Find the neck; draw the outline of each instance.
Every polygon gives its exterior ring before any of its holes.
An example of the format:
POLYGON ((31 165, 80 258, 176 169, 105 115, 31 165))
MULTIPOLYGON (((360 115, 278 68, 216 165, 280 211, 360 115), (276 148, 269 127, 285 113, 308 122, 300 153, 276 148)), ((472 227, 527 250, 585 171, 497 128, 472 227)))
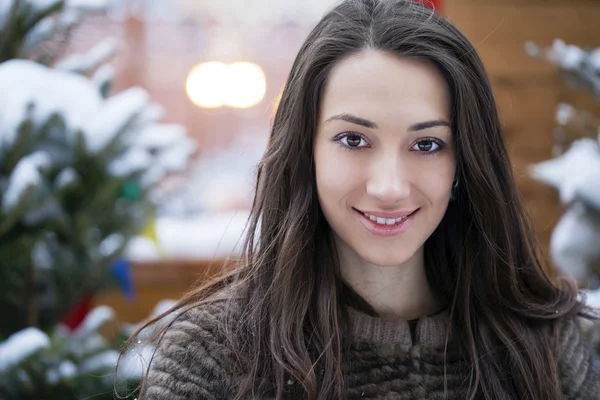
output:
POLYGON ((392 266, 380 266, 369 263, 350 250, 342 245, 338 247, 341 273, 347 283, 376 310, 380 317, 387 319, 404 319, 408 320, 415 319, 435 313, 440 307, 426 279, 423 252, 423 248, 419 249, 410 259, 400 265, 392 266))

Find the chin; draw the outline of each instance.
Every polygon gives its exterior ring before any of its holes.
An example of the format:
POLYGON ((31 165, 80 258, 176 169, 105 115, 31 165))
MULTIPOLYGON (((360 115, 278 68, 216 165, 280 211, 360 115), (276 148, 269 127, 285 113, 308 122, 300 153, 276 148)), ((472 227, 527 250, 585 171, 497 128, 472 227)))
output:
POLYGON ((381 252, 377 253, 371 250, 366 252, 358 252, 358 255, 365 261, 371 264, 383 267, 392 267, 400 265, 406 263, 414 254, 414 252, 411 253, 394 251, 389 253, 381 252))

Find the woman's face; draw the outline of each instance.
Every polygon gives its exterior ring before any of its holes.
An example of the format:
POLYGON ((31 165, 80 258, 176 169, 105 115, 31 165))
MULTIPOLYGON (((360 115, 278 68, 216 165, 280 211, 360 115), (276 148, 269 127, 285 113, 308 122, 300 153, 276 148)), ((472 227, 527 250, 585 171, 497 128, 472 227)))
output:
POLYGON ((411 259, 437 227, 445 213, 451 194, 456 164, 450 122, 451 107, 449 90, 443 77, 436 68, 426 62, 404 59, 380 51, 364 51, 339 62, 330 73, 321 104, 316 138, 314 145, 317 189, 321 208, 334 233, 336 244, 341 252, 379 266, 399 265, 411 259))

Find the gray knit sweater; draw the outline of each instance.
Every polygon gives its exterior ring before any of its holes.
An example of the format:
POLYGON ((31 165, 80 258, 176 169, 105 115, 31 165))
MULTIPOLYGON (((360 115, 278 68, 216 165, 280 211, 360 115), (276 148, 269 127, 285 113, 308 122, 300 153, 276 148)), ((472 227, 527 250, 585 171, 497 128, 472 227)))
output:
MULTIPOLYGON (((349 308, 353 339, 350 350, 343 358, 348 361, 344 368, 348 388, 347 399, 429 399, 466 399, 466 389, 463 385, 468 378, 468 366, 451 345, 444 356, 444 347, 449 319, 445 313, 422 318, 413 324, 403 320, 390 321, 370 316, 349 308), (446 364, 447 392, 444 398, 444 358, 446 364)), ((235 393, 236 381, 240 378, 234 371, 232 354, 225 344, 222 319, 224 301, 196 308, 179 317, 164 336, 151 366, 142 400, 232 399, 235 393)), ((559 368, 565 399, 572 400, 600 399, 600 371, 594 364, 594 359, 589 345, 581 336, 579 324, 569 319, 561 324, 560 346, 558 350, 559 368)))

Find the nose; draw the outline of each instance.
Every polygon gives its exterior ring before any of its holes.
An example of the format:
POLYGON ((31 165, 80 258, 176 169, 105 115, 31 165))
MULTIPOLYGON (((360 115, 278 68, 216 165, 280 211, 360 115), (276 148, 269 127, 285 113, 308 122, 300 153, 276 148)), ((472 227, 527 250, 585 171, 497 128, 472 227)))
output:
POLYGON ((381 157, 379 161, 373 165, 366 187, 367 194, 376 198, 384 203, 395 203, 408 197, 410 193, 410 184, 408 177, 407 170, 397 155, 381 157))

